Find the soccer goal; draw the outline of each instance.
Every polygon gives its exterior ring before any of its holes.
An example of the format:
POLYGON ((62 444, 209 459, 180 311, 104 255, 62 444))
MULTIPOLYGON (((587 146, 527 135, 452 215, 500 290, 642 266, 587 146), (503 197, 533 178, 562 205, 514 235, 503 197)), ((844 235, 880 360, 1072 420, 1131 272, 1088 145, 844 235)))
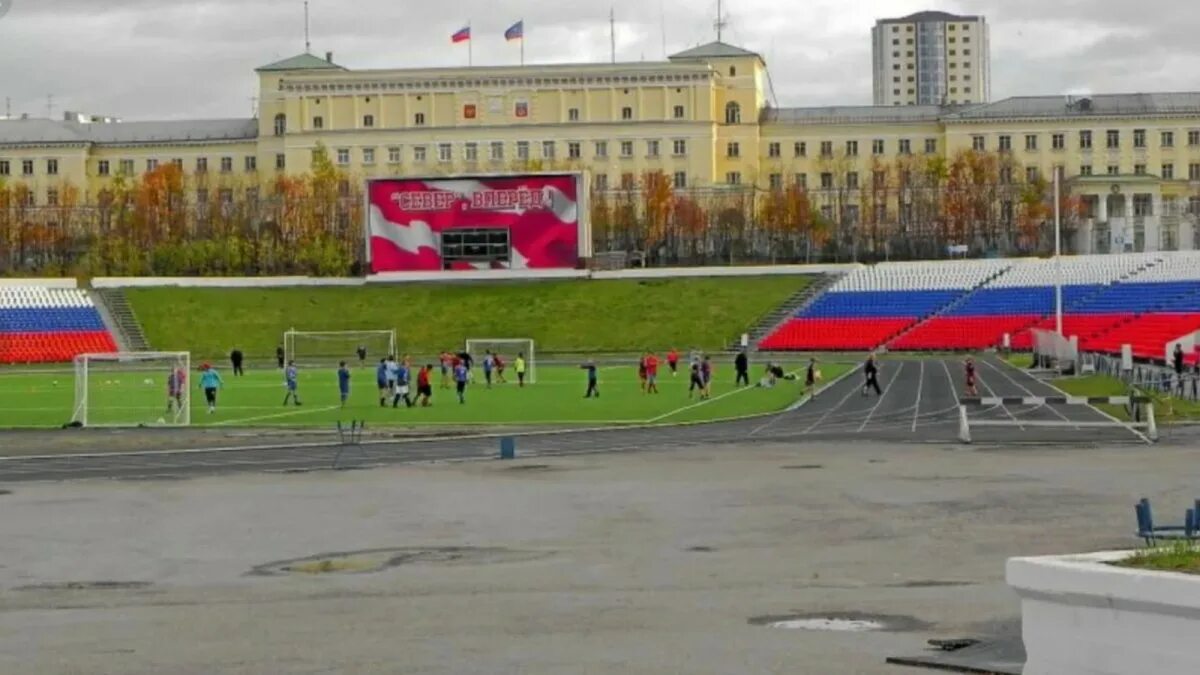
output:
POLYGON ((85 353, 74 358, 75 394, 72 423, 88 427, 187 426, 190 422, 190 354, 185 352, 85 353))
POLYGON ((515 373, 515 362, 519 355, 524 358, 526 365, 526 381, 530 383, 536 383, 536 369, 535 346, 534 340, 522 338, 504 338, 500 339, 468 339, 465 344, 465 351, 472 356, 477 367, 481 367, 484 358, 489 351, 501 358, 512 380, 516 382, 515 373))
POLYGON ((339 331, 300 331, 293 329, 284 333, 285 361, 295 360, 298 366, 332 366, 343 360, 356 365, 359 361, 359 349, 365 350, 365 360, 377 362, 381 359, 391 356, 399 357, 395 330, 339 331))

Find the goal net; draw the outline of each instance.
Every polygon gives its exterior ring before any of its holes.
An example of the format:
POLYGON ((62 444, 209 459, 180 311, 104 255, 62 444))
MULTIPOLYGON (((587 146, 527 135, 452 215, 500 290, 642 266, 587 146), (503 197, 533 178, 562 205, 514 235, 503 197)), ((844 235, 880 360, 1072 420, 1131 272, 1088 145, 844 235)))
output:
POLYGON ((532 339, 501 338, 503 339, 468 339, 465 344, 465 351, 473 357, 476 368, 482 368, 484 360, 489 352, 500 358, 504 366, 507 378, 516 383, 516 362, 519 357, 524 359, 526 366, 526 383, 536 383, 536 369, 535 344, 532 339))
POLYGON ((285 361, 295 360, 298 366, 336 366, 341 360, 351 364, 359 364, 361 351, 361 360, 368 363, 392 356, 399 358, 395 330, 341 331, 298 331, 293 329, 284 333, 285 361))
POLYGON ((189 352, 84 353, 74 358, 75 394, 72 423, 90 427, 185 426, 190 424, 190 394, 192 387, 189 352))

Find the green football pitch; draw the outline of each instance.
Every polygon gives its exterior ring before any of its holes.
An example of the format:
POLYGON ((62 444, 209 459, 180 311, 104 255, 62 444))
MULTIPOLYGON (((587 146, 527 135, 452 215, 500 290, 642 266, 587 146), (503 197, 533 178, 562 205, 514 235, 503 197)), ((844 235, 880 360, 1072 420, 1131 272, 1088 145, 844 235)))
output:
MULTIPOLYGON (((285 392, 280 370, 252 370, 242 377, 233 377, 227 369, 219 370, 225 383, 219 394, 216 414, 207 414, 197 372, 190 373, 191 417, 192 426, 229 426, 332 427, 337 421, 363 420, 373 427, 501 425, 575 425, 670 424, 728 419, 780 411, 801 399, 803 386, 797 381, 782 381, 775 388, 735 387, 732 364, 720 363, 715 369, 710 399, 689 398, 687 373, 672 377, 665 366, 660 370, 658 395, 642 393, 634 365, 599 365, 600 398, 585 400, 586 375, 578 366, 539 364, 536 383, 519 389, 511 372, 508 383, 487 388, 477 367, 476 381, 468 386, 465 405, 459 403, 453 389, 443 389, 440 373, 434 373, 432 407, 380 407, 373 368, 354 369, 350 399, 344 408, 340 405, 335 368, 302 368, 299 381, 300 406, 282 404, 285 392)), ((156 426, 172 419, 166 411, 166 372, 114 370, 91 375, 88 388, 88 425, 156 426)), ((67 370, 0 370, 0 428, 57 428, 71 420, 75 396, 74 372, 67 370)), ((820 366, 826 383, 846 371, 850 365, 826 362, 820 366)), ((756 384, 762 373, 762 364, 752 365, 751 380, 756 384)), ((783 363, 788 372, 800 372, 803 362, 783 363)))

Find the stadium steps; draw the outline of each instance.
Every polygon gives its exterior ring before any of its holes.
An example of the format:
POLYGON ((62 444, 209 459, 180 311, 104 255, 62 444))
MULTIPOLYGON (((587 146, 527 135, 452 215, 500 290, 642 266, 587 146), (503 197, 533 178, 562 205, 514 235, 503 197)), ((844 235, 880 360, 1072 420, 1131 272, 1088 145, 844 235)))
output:
MULTIPOLYGON (((778 307, 763 317, 748 331, 751 349, 757 351, 759 343, 765 338, 777 330, 790 319, 806 309, 829 288, 840 279, 841 275, 833 274, 818 274, 809 285, 793 294, 778 307)), ((737 351, 741 350, 740 335, 730 343, 729 351, 737 351)))
POLYGON ((921 328, 932 320, 947 314, 968 301, 981 290, 988 287, 992 282, 1006 274, 1012 269, 1011 265, 1001 269, 961 295, 956 299, 929 315, 921 318, 900 332, 886 340, 882 345, 890 349, 891 345, 910 333, 921 328))
POLYGON ((105 323, 123 351, 152 351, 142 328, 127 300, 124 290, 115 287, 90 291, 105 323))

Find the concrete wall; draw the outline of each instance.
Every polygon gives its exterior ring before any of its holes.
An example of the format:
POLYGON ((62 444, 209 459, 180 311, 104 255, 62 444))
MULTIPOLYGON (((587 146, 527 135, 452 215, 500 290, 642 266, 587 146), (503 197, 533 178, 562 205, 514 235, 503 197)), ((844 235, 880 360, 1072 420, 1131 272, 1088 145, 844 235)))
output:
POLYGON ((27 286, 36 286, 45 288, 64 289, 70 289, 77 288, 77 282, 74 278, 64 279, 22 278, 0 278, 0 287, 27 286))
POLYGON ((1108 552, 1084 555, 1013 558, 1007 562, 1007 582, 1021 598, 1022 631, 1027 657, 1023 675, 1124 675, 1162 673, 1200 673, 1200 650, 1195 649, 1195 637, 1200 627, 1200 577, 1174 573, 1148 572, 1111 566, 1110 562, 1128 557, 1129 552, 1108 552))

